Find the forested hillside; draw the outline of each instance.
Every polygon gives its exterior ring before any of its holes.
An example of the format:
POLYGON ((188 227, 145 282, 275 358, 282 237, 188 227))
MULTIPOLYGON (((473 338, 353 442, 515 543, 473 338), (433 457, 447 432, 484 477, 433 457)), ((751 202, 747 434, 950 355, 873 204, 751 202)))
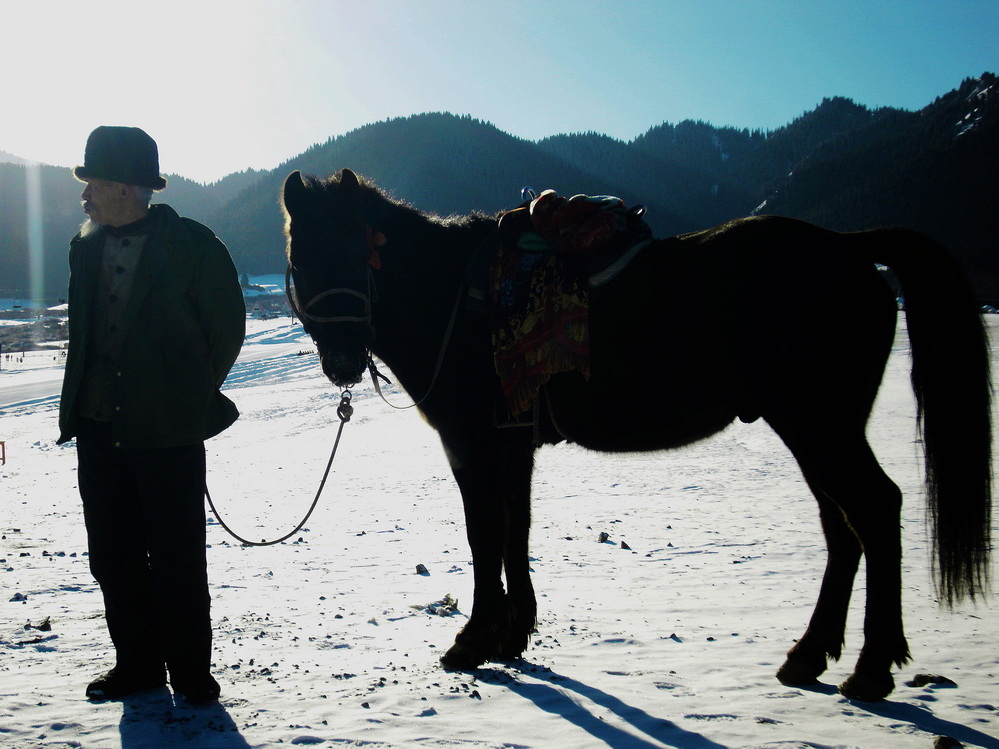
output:
MULTIPOLYGON (((627 144, 597 133, 555 135, 535 143, 516 138, 471 117, 432 112, 373 124, 320 143, 269 172, 245 171, 206 187, 174 175, 158 199, 211 226, 228 245, 241 273, 273 273, 283 270, 282 218, 278 204, 281 182, 293 169, 326 176, 346 166, 371 178, 387 190, 419 208, 443 215, 473 211, 495 212, 516 205, 522 187, 553 188, 562 193, 616 194, 629 204, 646 203, 648 221, 660 237, 695 230, 755 212, 795 216, 843 231, 896 223, 926 231, 952 248, 972 273, 982 300, 999 300, 999 190, 994 175, 999 172, 999 85, 993 73, 965 81, 918 112, 868 108, 844 98, 830 98, 784 127, 768 132, 720 128, 701 122, 662 123, 627 144)), ((65 295, 65 246, 83 218, 78 199, 80 188, 66 168, 38 167, 41 237, 28 231, 28 166, 0 163, 0 288, 27 290, 30 242, 43 248, 46 296, 65 295)))

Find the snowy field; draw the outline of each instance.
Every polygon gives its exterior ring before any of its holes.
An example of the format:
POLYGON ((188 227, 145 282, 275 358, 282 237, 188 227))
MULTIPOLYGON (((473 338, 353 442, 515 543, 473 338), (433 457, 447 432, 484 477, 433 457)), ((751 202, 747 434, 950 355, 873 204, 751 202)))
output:
MULTIPOLYGON (((108 748, 371 747, 487 747, 576 749, 590 747, 930 749, 939 735, 969 746, 999 748, 999 607, 995 600, 949 612, 937 607, 930 578, 913 399, 909 387, 905 330, 898 337, 871 429, 875 451, 904 492, 905 622, 914 661, 896 675, 897 691, 883 704, 850 702, 834 691, 850 672, 860 644, 862 581, 855 596, 844 657, 815 689, 784 688, 772 675, 810 615, 825 560, 816 507, 788 453, 764 424, 737 424, 705 443, 675 453, 611 457, 564 445, 540 451, 535 482, 532 564, 540 611, 539 629, 523 660, 462 673, 444 672, 436 662, 468 616, 473 581, 457 491, 435 436, 414 410, 394 411, 374 396, 367 381, 354 390, 355 416, 346 427, 332 474, 315 513, 304 530, 276 547, 246 547, 231 539, 214 519, 208 520, 215 631, 214 673, 224 690, 219 705, 198 709, 175 703, 167 688, 121 702, 89 703, 83 695, 87 682, 113 664, 99 590, 89 574, 72 445, 57 448, 57 396, 29 392, 29 383, 59 384, 61 361, 51 353, 29 351, 23 364, 0 371, 0 432, 8 461, 0 469, 0 746, 108 748), (907 686, 919 673, 948 677, 954 685, 907 686), (458 610, 447 615, 432 604, 455 598, 458 610)), ((243 414, 232 428, 209 443, 209 486, 219 510, 236 531, 253 539, 274 538, 293 529, 312 501, 336 433, 338 395, 321 375, 311 342, 286 319, 250 322, 247 344, 225 387, 243 414)), ((631 392, 618 398, 655 398, 655 392, 631 392)), ((406 395, 389 390, 390 400, 405 405, 406 395)), ((999 316, 986 317, 994 333, 999 316)))

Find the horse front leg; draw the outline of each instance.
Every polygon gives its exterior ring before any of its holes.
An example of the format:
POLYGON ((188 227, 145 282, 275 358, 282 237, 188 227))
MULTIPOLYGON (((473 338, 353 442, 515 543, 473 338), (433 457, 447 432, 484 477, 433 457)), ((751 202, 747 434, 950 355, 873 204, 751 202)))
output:
POLYGON ((503 558, 508 591, 507 601, 510 609, 510 627, 507 640, 500 654, 500 660, 511 660, 521 657, 528 645, 537 623, 537 603, 530 575, 529 534, 531 522, 531 483, 534 447, 524 444, 529 453, 521 454, 517 462, 518 470, 510 472, 506 477, 505 496, 505 514, 506 528, 503 558))
POLYGON ((474 589, 472 610, 469 620, 440 661, 448 669, 465 670, 475 668, 489 660, 506 660, 520 655, 525 647, 536 616, 536 604, 529 576, 527 553, 531 473, 533 468, 533 450, 528 441, 524 444, 492 431, 488 438, 470 439, 466 436, 445 446, 450 464, 462 494, 467 536, 472 555, 474 589), (511 594, 505 592, 501 579, 505 560, 511 594))

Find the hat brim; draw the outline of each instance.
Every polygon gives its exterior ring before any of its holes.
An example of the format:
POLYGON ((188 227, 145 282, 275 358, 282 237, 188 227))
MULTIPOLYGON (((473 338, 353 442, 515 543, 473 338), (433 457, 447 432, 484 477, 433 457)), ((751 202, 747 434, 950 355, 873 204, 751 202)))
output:
POLYGON ((76 166, 73 171, 74 177, 80 181, 85 181, 91 179, 102 179, 115 182, 121 182, 125 184, 136 184, 137 186, 144 187, 157 191, 163 190, 167 186, 167 181, 162 177, 157 177, 152 184, 143 184, 135 182, 134 180, 124 179, 118 176, 99 172, 84 166, 76 166))

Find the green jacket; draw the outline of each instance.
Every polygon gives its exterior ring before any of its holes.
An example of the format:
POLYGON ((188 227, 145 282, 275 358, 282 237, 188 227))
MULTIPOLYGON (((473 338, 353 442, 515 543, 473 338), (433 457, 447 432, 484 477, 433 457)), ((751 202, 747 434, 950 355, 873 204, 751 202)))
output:
MULTIPOLYGON (((231 425, 239 415, 234 404, 219 391, 241 348, 245 333, 245 307, 235 267, 224 244, 205 226, 180 216, 167 205, 157 204, 150 209, 157 218, 140 255, 129 303, 123 314, 121 352, 116 363, 112 433, 116 446, 132 448, 161 448, 196 443, 215 435, 231 425)), ((100 229, 86 236, 77 235, 70 244, 69 343, 60 407, 60 445, 77 434, 77 401, 83 380, 105 232, 100 229)))

